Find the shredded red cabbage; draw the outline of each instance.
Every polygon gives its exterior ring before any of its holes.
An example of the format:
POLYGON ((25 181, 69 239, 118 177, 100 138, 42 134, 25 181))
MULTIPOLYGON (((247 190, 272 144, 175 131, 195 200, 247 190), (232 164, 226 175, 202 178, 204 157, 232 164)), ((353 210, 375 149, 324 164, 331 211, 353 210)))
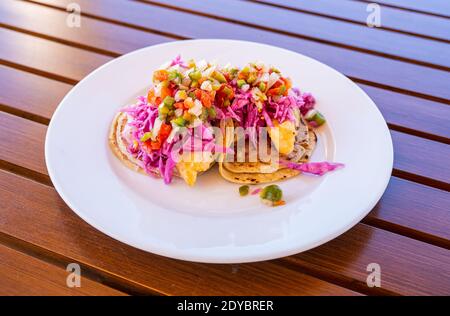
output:
POLYGON ((280 161, 280 163, 288 168, 300 171, 306 173, 321 176, 329 172, 345 166, 345 165, 341 163, 319 162, 297 163, 286 161, 280 161))

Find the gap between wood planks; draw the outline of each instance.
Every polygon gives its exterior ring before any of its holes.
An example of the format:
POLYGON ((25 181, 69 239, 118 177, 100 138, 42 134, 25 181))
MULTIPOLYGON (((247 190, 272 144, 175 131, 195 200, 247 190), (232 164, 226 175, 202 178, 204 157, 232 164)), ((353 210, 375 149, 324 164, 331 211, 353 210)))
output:
POLYGON ((311 36, 274 28, 253 23, 247 22, 209 13, 201 12, 185 8, 182 8, 172 5, 143 0, 132 0, 134 1, 151 6, 155 6, 195 15, 219 20, 245 26, 288 36, 312 41, 342 48, 378 56, 397 60, 440 70, 449 71, 450 73, 450 68, 445 66, 396 55, 387 53, 380 52, 375 50, 369 49, 323 39, 321 39, 311 36))
POLYGON ((76 263, 83 267, 83 277, 131 295, 168 295, 155 289, 141 285, 141 284, 113 274, 101 269, 86 263, 80 262, 71 258, 33 244, 28 242, 6 234, 0 231, 0 243, 10 248, 45 262, 64 269, 64 271, 69 263, 76 263))
MULTIPOLYGON (((242 0, 249 2, 267 6, 272 7, 283 9, 291 11, 303 13, 312 15, 345 22, 359 25, 366 26, 366 23, 359 21, 347 18, 335 16, 328 14, 316 12, 309 11, 304 9, 297 8, 286 5, 275 3, 267 2, 263 0, 242 0)), ((384 26, 381 26, 377 28, 384 30, 398 33, 411 36, 438 41, 445 43, 450 43, 450 40, 445 39, 433 36, 412 32, 384 26)), ((373 1, 369 2, 373 4, 373 1)))
MULTIPOLYGON (((405 11, 417 13, 424 14, 432 16, 450 19, 450 16, 448 15, 440 14, 427 11, 419 10, 416 9, 403 7, 399 5, 388 4, 384 3, 379 3, 380 5, 388 7, 405 11)), ((373 2, 377 3, 377 1, 369 0, 352 0, 355 1, 366 3, 373 3, 373 2)))
MULTIPOLYGON (((354 76, 346 76, 356 82, 391 91, 416 97, 438 102, 445 104, 450 105, 450 99, 443 98, 428 94, 418 92, 411 90, 400 88, 363 79, 358 78, 354 76)), ((87 13, 83 13, 84 16, 94 19, 131 28, 150 33, 163 35, 177 39, 194 39, 191 37, 184 37, 170 33, 162 33, 157 30, 151 28, 138 26, 138 25, 120 21, 118 20, 102 17, 94 14, 87 13)), ((45 3, 37 2, 33 0, 23 0, 26 2, 32 3, 37 5, 55 9, 57 10, 66 12, 65 8, 45 3)), ((65 45, 72 46, 80 45, 78 43, 71 41, 63 40, 65 45)), ((61 41, 61 39, 52 37, 45 35, 41 35, 53 41, 61 41)), ((84 49, 94 51, 99 48, 89 49, 90 46, 85 46, 84 49)), ((20 29, 20 32, 26 33, 29 31, 20 29)), ((113 57, 120 56, 116 52, 113 57)), ((393 60, 397 60, 397 58, 393 58, 393 60)), ((314 39, 310 40, 314 42, 314 39)))

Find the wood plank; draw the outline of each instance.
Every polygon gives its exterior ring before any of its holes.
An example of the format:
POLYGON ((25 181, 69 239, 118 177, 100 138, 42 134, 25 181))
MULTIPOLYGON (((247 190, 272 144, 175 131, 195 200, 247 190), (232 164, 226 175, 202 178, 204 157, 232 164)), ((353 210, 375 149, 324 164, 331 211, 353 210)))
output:
POLYGON ((170 295, 314 295, 358 295, 356 293, 307 275, 284 267, 270 261, 253 264, 237 265, 220 265, 189 263, 153 255, 125 245, 106 236, 94 229, 74 214, 62 201, 54 189, 0 170, 0 200, 5 201, 0 222, 0 232, 30 243, 36 247, 40 247, 43 255, 52 256, 53 254, 63 260, 80 262, 82 270, 88 270, 106 279, 113 278, 123 283, 137 293, 145 294, 157 292, 170 295), (44 235, 36 226, 46 230, 44 235), (21 187, 21 194, 17 194, 17 187, 21 187))
POLYGON ((80 80, 96 68, 113 58, 107 56, 64 45, 25 34, 0 28, 0 59, 3 63, 16 65, 17 67, 27 69, 25 70, 33 69, 40 74, 43 74, 68 83, 74 83, 80 80))
POLYGON ((32 170, 32 171, 47 175, 47 169, 45 165, 44 150, 44 143, 47 126, 2 112, 0 112, 0 146, 2 149, 0 152, 0 159, 19 166, 32 170))
POLYGON ((0 295, 5 296, 13 295, 16 296, 51 296, 55 295, 59 296, 63 295, 88 296, 108 295, 109 296, 121 296, 125 295, 124 293, 88 279, 81 274, 80 287, 69 288, 66 284, 66 279, 69 274, 66 270, 52 265, 0 244, 0 295))
MULTIPOLYGON (((383 6, 381 9, 381 28, 389 30, 399 31, 442 40, 450 40, 450 26, 447 20, 443 18, 429 15, 411 12, 383 6)), ((348 0, 333 1, 323 0, 304 0, 300 1, 294 0, 246 0, 248 1, 277 6, 281 8, 292 10, 299 10, 307 13, 311 13, 321 15, 332 18, 337 18, 342 20, 366 25, 369 12, 367 12, 368 3, 348 0)), ((377 1, 370 1, 372 3, 377 1)))
POLYGON ((443 247, 450 248, 450 194, 447 192, 395 177, 392 177, 386 191, 378 204, 365 219, 366 222, 379 226, 389 228, 390 230, 402 232, 419 239, 430 241, 443 247))
POLYGON ((377 53, 419 61, 427 64, 445 66, 448 71, 450 64, 450 48, 448 44, 388 31, 377 28, 370 28, 365 25, 360 25, 303 13, 265 6, 255 3, 232 0, 211 0, 203 3, 193 0, 141 0, 150 4, 155 4, 174 9, 182 9, 188 12, 196 13, 240 23, 245 23, 255 27, 271 30, 293 36, 310 37, 329 43, 377 53))
POLYGON ((366 85, 358 84, 374 101, 388 123, 392 125, 397 126, 404 129, 420 131, 434 136, 438 139, 449 143, 446 139, 450 139, 450 109, 448 105, 398 93, 366 85))
POLYGON ((175 38, 133 29, 132 37, 128 28, 118 25, 101 21, 87 17, 83 17, 81 27, 77 28, 71 28, 66 26, 67 13, 56 10, 39 5, 15 0, 5 0, 0 3, 0 17, 2 26, 22 30, 33 35, 48 37, 60 42, 91 50, 109 55, 114 56, 140 48, 173 40, 175 38))
POLYGON ((13 113, 33 119, 47 124, 57 106, 62 99, 73 86, 68 84, 49 79, 29 73, 0 65, 0 90, 5 92, 0 95, 0 105, 6 106, 13 113))
MULTIPOLYGON (((450 18, 450 7, 448 1, 444 0, 429 0, 425 1, 421 0, 377 0, 376 2, 383 5, 387 5, 400 8, 421 12, 430 14, 434 14, 450 18)), ((361 0, 366 2, 370 2, 373 0, 361 0)))
MULTIPOLYGON (((299 52, 317 59, 335 68, 361 83, 372 83, 384 87, 391 87, 401 92, 445 102, 450 103, 450 92, 448 88, 448 72, 363 53, 299 38, 295 38, 254 28, 163 8, 151 6, 136 2, 110 1, 105 0, 93 1, 78 0, 78 3, 82 6, 84 15, 101 19, 106 19, 138 28, 151 30, 159 28, 180 36, 191 38, 228 38, 255 41, 274 45, 299 52), (426 82, 417 77, 417 73, 421 73, 421 78, 427 78, 426 82), (183 21, 182 27, 172 21, 183 21), (370 65, 370 72, 367 66, 370 65)), ((64 10, 70 0, 32 0, 35 2, 53 6, 64 10)))
MULTIPOLYGON (((394 168, 406 172, 416 175, 429 178, 440 181, 447 184, 450 182, 450 165, 448 162, 448 157, 450 157, 450 145, 448 145, 414 136, 407 134, 394 131, 391 130, 391 134, 395 153, 394 154, 394 168)), ((450 185, 446 187, 450 190, 450 185)))
POLYGON ((362 225, 357 225, 353 229, 330 242, 312 250, 286 259, 292 263, 325 274, 335 275, 339 273, 365 283, 368 275, 366 271, 367 267, 370 263, 376 263, 380 265, 381 271, 381 288, 387 290, 405 295, 450 295, 450 251, 381 230, 362 225), (329 259, 330 253, 334 256, 333 260, 329 259))
POLYGON ((450 283, 446 281, 450 267, 450 254, 446 250, 381 230, 376 229, 360 224, 343 236, 328 244, 311 251, 285 259, 249 264, 229 265, 219 264, 215 265, 183 262, 145 253, 115 241, 90 227, 69 210, 52 188, 9 173, 0 171, 0 196, 2 201, 6 201, 0 226, 1 232, 30 243, 46 251, 57 253, 70 259, 82 262, 82 267, 91 269, 104 274, 114 274, 126 281, 143 285, 139 290, 152 289, 168 294, 214 294, 218 295, 235 294, 355 294, 302 274, 298 271, 307 271, 346 285, 357 285, 361 290, 372 292, 365 285, 367 274, 365 270, 367 265, 372 262, 381 263, 383 283, 382 293, 389 294, 426 294, 450 293, 450 283), (47 233, 42 235, 36 227, 45 227, 47 233), (17 195, 17 187, 22 188, 23 194, 17 195), (283 267, 291 261, 293 266, 283 267))

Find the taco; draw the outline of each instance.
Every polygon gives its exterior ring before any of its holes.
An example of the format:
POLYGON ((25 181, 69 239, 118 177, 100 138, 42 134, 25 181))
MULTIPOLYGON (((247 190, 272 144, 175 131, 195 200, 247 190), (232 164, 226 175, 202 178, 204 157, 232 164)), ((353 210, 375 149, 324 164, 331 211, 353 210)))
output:
POLYGON ((245 184, 254 184, 272 182, 290 178, 300 174, 301 170, 291 167, 309 161, 317 142, 317 138, 314 128, 322 125, 325 121, 320 113, 313 109, 315 101, 311 95, 292 88, 290 79, 284 77, 275 69, 253 63, 244 67, 237 75, 237 85, 234 92, 235 98, 232 104, 223 111, 232 118, 233 126, 247 129, 244 135, 228 135, 228 144, 234 151, 235 155, 225 155, 219 166, 219 171, 223 178, 231 182, 245 184), (260 139, 257 132, 266 127, 268 134, 268 153, 274 153, 268 161, 260 159, 259 152, 251 160, 249 151, 258 151, 260 139), (239 146, 239 141, 243 136, 245 140, 245 146, 239 146))

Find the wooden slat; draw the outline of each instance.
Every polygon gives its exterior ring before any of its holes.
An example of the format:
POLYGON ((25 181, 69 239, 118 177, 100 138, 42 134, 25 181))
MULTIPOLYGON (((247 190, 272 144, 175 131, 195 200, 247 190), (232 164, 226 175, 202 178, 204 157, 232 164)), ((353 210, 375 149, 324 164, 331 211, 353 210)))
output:
POLYGON ((368 263, 377 262, 382 266, 382 293, 393 294, 435 294, 450 293, 450 284, 445 278, 450 268, 450 253, 443 249, 360 224, 344 235, 332 242, 316 249, 287 259, 249 264, 229 265, 214 265, 183 262, 145 253, 117 242, 93 229, 70 211, 52 188, 34 182, 9 173, 0 172, 0 195, 5 204, 0 228, 1 232, 30 243, 46 252, 53 252, 82 263, 82 267, 101 273, 106 277, 113 273, 129 286, 134 285, 142 291, 153 289, 168 294, 278 294, 351 294, 351 292, 307 276, 297 271, 309 271, 343 284, 354 285, 363 290, 371 291, 365 285, 367 274, 365 270, 368 263), (46 235, 35 229, 36 226, 45 227, 46 235), (295 265, 286 269, 282 266, 291 262, 295 265), (24 192, 18 196, 16 191, 19 186, 24 192))
MULTIPOLYGON (((440 16, 445 16, 450 18, 450 6, 447 0, 425 0, 427 1, 421 0, 377 0, 376 2, 383 5, 383 4, 388 5, 395 7, 407 9, 420 12, 439 15, 440 16)), ((370 2, 373 0, 362 0, 366 2, 370 2)))
POLYGON ((58 41, 79 47, 114 56, 143 47, 174 40, 174 38, 142 31, 134 29, 132 38, 128 28, 83 16, 81 27, 66 27, 67 13, 45 7, 38 5, 15 0, 5 0, 0 2, 0 25, 14 29, 19 29, 31 34, 45 37, 49 37, 58 41))
MULTIPOLYGON (((92 16, 103 19, 113 20, 140 28, 151 29, 159 28, 171 33, 186 37, 207 38, 228 38, 248 40, 266 43, 293 50, 308 55, 326 63, 362 83, 373 82, 379 85, 392 87, 399 91, 407 90, 408 94, 423 96, 448 103, 450 99, 450 92, 448 88, 448 72, 354 51, 299 38, 293 39, 292 37, 236 24, 213 19, 136 2, 112 1, 103 0, 93 1, 78 0, 85 15, 92 16), (419 72, 426 80, 422 80, 416 76, 419 72), (183 21, 182 26, 172 21, 183 21)), ((71 0, 33 0, 33 2, 48 4, 64 9, 71 0)))
MULTIPOLYGON (((365 85, 360 85, 376 102, 389 123, 405 131, 417 131, 416 134, 441 141, 447 142, 450 135, 450 108, 446 105, 435 102, 365 85)), ((62 20, 67 14, 60 11, 29 3, 22 3, 15 11, 29 11, 36 17, 33 21, 33 30, 40 32, 59 41, 78 43, 79 37, 68 28, 47 27, 47 20, 38 17, 55 16, 55 20, 62 20), (32 9, 23 10, 28 7, 32 9)), ((107 46, 103 46, 101 38, 110 38, 114 36, 108 28, 104 27, 89 29, 92 36, 83 37, 82 44, 100 50, 109 50, 121 54, 139 48, 143 44, 140 40, 144 32, 121 26, 115 26, 121 29, 120 34, 124 34, 128 40, 124 43, 120 43, 116 46, 114 40, 107 46)), ((49 91, 49 89, 38 90, 31 82, 25 85, 23 75, 11 78, 14 80, 0 81, 0 85, 13 88, 18 87, 16 77, 22 81, 20 85, 24 85, 22 91, 33 91, 38 95, 43 95, 42 91, 49 91)), ((64 67, 56 60, 48 60, 39 64, 27 64, 27 67, 37 67, 38 71, 49 71, 49 68, 62 72, 58 67, 64 67)), ((56 55, 72 56, 76 59, 79 51, 71 52, 68 46, 56 44, 53 49, 56 55)), ((34 52, 27 51, 25 46, 16 48, 29 53, 25 60, 32 59, 34 52)), ((95 60, 88 71, 92 70, 103 61, 95 60)), ((41 41, 40 47, 47 47, 49 42, 45 40, 35 39, 41 41)), ((42 102, 36 106, 28 107, 28 111, 34 108, 34 112, 42 106, 42 102)), ((11 91, 20 95, 20 99, 24 99, 23 94, 18 91, 11 91)), ((67 75, 80 79, 76 74, 68 73, 67 75)), ((15 61, 12 57, 5 56, 3 57, 15 61)), ((20 21, 24 19, 15 18, 14 21, 20 21)), ((28 36, 19 33, 19 37, 28 36)), ((89 52, 83 52, 92 58, 89 52)), ((0 3, 0 12, 3 7, 0 3)), ((19 26, 25 27, 27 23, 19 26)))
POLYGON ((293 35, 312 37, 316 39, 338 45, 342 45, 378 53, 405 58, 422 62, 446 67, 450 67, 450 48, 448 44, 388 31, 381 29, 364 26, 308 14, 286 10, 274 7, 261 6, 260 4, 233 0, 211 0, 202 3, 194 0, 141 0, 147 3, 163 5, 174 9, 181 8, 189 12, 205 14, 213 17, 232 20, 237 22, 250 24, 253 26, 293 35))
POLYGON ((34 122, 8 114, 0 111, 0 145, 1 143, 0 159, 11 163, 15 165, 19 165, 23 167, 42 174, 47 174, 47 170, 45 165, 44 152, 44 142, 46 130, 46 126, 39 123, 34 122))
MULTIPOLYGON (((447 184, 450 183, 450 165, 448 162, 448 157, 450 157, 450 145, 443 144, 407 134, 394 131, 391 131, 395 153, 394 154, 394 168, 417 175, 437 180, 447 184)), ((450 190, 450 185, 446 187, 450 190)))
POLYGON ((125 295, 124 293, 88 279, 84 278, 81 270, 80 287, 69 288, 66 284, 66 279, 69 274, 66 270, 52 265, 7 247, 0 245, 0 295, 15 295, 37 296, 62 295, 96 295, 121 296, 125 295))
POLYGON ((307 267, 313 271, 331 274, 341 273, 347 277, 353 278, 365 282, 367 275, 366 269, 368 264, 373 263, 379 264, 381 269, 381 288, 396 293, 407 295, 450 295, 450 251, 381 230, 371 228, 364 225, 357 225, 352 230, 329 242, 311 251, 287 258, 292 263, 307 267), (334 255, 333 260, 328 259, 330 254, 334 255))
MULTIPOLYGON (((390 30, 399 31, 432 38, 450 41, 450 26, 447 20, 443 18, 396 9, 388 7, 381 7, 381 28, 390 30)), ((266 4, 292 10, 298 10, 309 13, 321 15, 332 18, 337 18, 342 20, 366 25, 369 12, 367 12, 368 3, 348 0, 333 1, 325 0, 304 0, 300 1, 294 0, 246 0, 248 1, 266 4)))
POLYGON ((396 177, 392 177, 386 191, 378 204, 367 217, 366 221, 375 225, 385 227, 395 231, 405 232, 405 228, 413 230, 406 233, 420 239, 431 241, 444 247, 450 248, 450 193, 405 180, 396 177))
POLYGON ((448 105, 398 93, 387 90, 361 84, 359 86, 371 97, 378 107, 389 124, 409 130, 414 130, 423 132, 432 135, 437 139, 448 143, 450 136, 450 109, 448 105))
POLYGON ((0 90, 6 92, 0 94, 0 106, 5 106, 13 112, 39 121, 43 123, 48 123, 56 107, 65 95, 73 86, 71 85, 52 80, 36 75, 0 65, 0 90))
POLYGON ((80 262, 82 270, 86 269, 107 279, 113 278, 135 292, 144 294, 157 292, 172 295, 243 295, 260 294, 271 295, 358 295, 351 291, 279 265, 273 262, 239 265, 218 265, 198 264, 169 259, 141 251, 118 242, 100 233, 81 220, 63 203, 54 189, 0 170, 0 195, 5 204, 2 208, 2 219, 0 223, 0 232, 30 243, 35 247, 39 247, 44 255, 57 257, 61 260, 80 262), (17 188, 21 188, 22 193, 17 196, 17 188), (46 230, 44 234, 36 226, 46 230))
POLYGON ((50 76, 62 81, 70 83, 75 83, 84 77, 94 69, 112 59, 111 57, 67 46, 20 33, 0 28, 0 59, 4 63, 26 69, 35 69, 38 73, 50 76))

